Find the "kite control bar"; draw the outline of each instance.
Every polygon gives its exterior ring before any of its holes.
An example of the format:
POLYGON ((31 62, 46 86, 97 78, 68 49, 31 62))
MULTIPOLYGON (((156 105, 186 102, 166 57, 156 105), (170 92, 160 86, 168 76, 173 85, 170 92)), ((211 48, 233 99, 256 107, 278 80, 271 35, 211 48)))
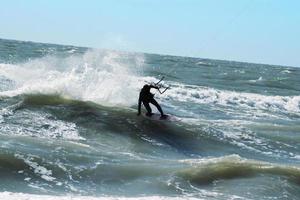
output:
MULTIPOLYGON (((166 87, 161 93, 160 89, 162 86, 161 84, 158 89, 158 92, 159 90, 160 94, 162 94, 168 89, 170 89, 170 87, 166 87)), ((157 85, 156 86, 166 77, 163 76, 158 82, 153 85, 157 85)))
POLYGON ((166 87, 162 93, 159 89, 157 90, 161 93, 159 94, 163 94, 167 89, 170 89, 170 87, 166 87))

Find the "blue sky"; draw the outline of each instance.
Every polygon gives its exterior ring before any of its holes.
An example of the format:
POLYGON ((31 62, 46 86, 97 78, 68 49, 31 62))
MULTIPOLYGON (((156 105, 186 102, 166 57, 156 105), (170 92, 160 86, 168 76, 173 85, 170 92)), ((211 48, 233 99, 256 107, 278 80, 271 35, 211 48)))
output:
POLYGON ((0 38, 13 39, 84 46, 133 51, 210 58, 295 66, 300 67, 300 14, 300 0, 294 0, 84 0, 3 0, 0 6, 0 38))

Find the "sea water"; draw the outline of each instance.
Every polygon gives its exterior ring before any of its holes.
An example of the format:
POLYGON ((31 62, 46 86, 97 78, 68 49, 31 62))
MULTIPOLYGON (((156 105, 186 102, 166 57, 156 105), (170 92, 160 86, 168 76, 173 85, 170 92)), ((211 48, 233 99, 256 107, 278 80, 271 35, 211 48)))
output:
POLYGON ((7 40, 0 40, 0 199, 176 199, 300 199, 300 68, 196 58, 102 50, 78 47, 7 40), (178 117, 182 120, 178 122, 153 121, 136 115, 139 92, 143 85, 157 82, 163 77, 161 88, 170 87, 163 95, 153 89, 152 91, 165 112, 178 117))

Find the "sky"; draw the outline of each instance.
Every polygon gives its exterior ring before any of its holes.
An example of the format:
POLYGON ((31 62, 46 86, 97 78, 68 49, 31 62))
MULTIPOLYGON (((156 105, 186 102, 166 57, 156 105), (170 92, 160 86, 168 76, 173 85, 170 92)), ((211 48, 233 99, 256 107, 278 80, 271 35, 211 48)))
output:
POLYGON ((51 43, 120 50, 196 57, 282 65, 300 67, 300 11, 300 0, 295 0, 2 0, 0 4, 0 38, 51 43))

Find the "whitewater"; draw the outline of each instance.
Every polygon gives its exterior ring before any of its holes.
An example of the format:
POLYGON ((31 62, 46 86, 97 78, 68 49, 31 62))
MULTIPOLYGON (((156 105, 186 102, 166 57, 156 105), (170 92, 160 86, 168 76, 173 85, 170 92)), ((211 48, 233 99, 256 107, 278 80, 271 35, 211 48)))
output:
POLYGON ((7 199, 144 199, 300 199, 300 68, 218 60, 104 50, 62 45, 46 44, 0 39, 0 199, 7 199), (143 85, 157 82, 164 76, 163 87, 171 87, 163 94, 152 91, 165 112, 180 117, 180 122, 153 121, 137 115, 137 107, 139 92, 143 85))

